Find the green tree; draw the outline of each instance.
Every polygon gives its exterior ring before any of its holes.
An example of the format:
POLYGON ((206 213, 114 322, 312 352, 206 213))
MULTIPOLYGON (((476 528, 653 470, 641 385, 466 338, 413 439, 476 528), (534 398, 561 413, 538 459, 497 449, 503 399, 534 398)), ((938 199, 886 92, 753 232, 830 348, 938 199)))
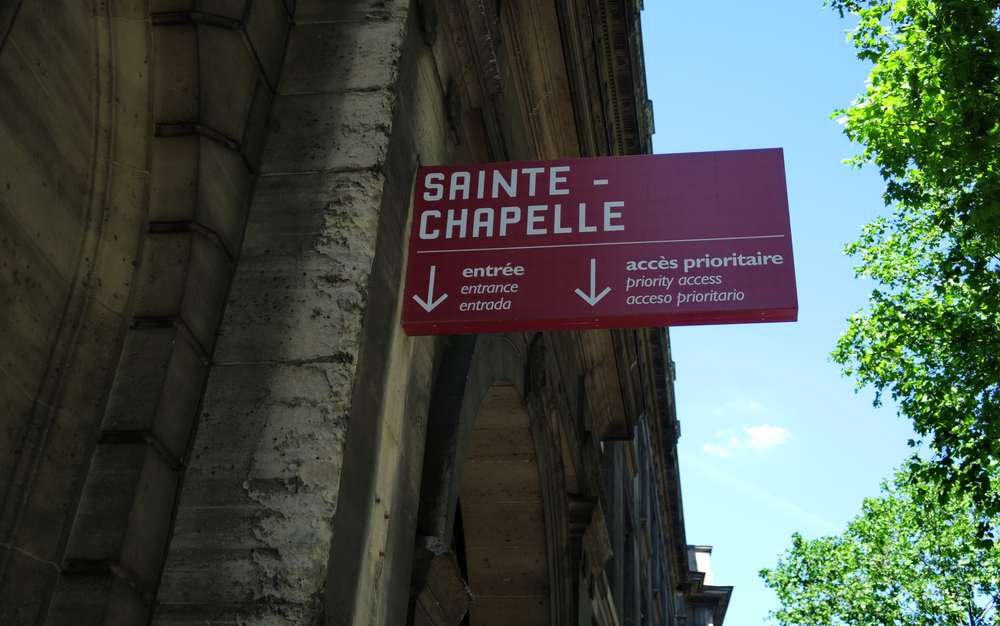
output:
POLYGON ((770 615, 782 626, 992 626, 999 624, 997 614, 1000 597, 1000 545, 982 540, 978 531, 979 518, 970 495, 947 497, 942 505, 936 504, 935 489, 903 471, 893 484, 884 484, 882 497, 865 500, 862 511, 840 535, 808 540, 797 533, 775 568, 759 572, 766 584, 776 592, 783 607, 770 615))
POLYGON ((1000 0, 826 0, 834 8, 859 20, 850 37, 860 58, 873 64, 866 90, 851 106, 837 113, 848 137, 863 147, 853 164, 875 164, 886 183, 884 198, 890 213, 870 223, 847 251, 859 260, 858 274, 877 281, 867 309, 852 316, 833 356, 861 386, 874 386, 877 405, 887 391, 930 449, 936 463, 918 466, 920 476, 971 493, 984 516, 1000 512, 1000 318, 1000 29, 1000 0))

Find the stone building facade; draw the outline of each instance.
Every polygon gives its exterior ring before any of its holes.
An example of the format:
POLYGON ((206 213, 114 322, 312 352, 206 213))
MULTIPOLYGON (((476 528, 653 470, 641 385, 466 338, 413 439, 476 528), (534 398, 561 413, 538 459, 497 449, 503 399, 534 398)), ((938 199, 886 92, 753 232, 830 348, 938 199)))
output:
POLYGON ((652 117, 645 90, 638 0, 11 0, 0 5, 0 482, 0 624, 225 624, 720 625, 731 589, 707 584, 686 544, 681 506, 669 342, 663 329, 408 338, 398 324, 411 186, 418 165, 650 152, 652 117))

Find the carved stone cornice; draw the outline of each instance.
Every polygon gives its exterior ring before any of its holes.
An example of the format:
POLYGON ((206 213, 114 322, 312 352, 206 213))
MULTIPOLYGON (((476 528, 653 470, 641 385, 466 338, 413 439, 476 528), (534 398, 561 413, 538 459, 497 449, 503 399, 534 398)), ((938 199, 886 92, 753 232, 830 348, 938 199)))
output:
POLYGON ((653 131, 652 107, 647 94, 639 12, 643 6, 641 0, 558 0, 557 5, 567 62, 577 128, 580 138, 581 154, 592 156, 611 154, 638 154, 651 152, 651 135, 653 131))

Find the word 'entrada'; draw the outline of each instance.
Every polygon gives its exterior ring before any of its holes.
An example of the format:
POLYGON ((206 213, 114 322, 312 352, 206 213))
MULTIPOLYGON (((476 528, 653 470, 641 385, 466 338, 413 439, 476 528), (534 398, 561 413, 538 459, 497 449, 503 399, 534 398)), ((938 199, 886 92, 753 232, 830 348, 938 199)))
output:
POLYGON ((442 202, 480 201, 474 207, 441 209, 429 208, 420 213, 418 235, 421 240, 506 237, 513 234, 531 236, 623 231, 622 212, 624 201, 604 201, 600 207, 579 202, 575 208, 561 203, 544 204, 510 205, 499 202, 494 206, 482 206, 486 200, 522 199, 540 196, 563 196, 571 194, 566 181, 571 166, 513 168, 506 172, 499 170, 473 172, 456 170, 447 176, 441 172, 429 172, 424 176, 422 200, 429 203, 442 202))

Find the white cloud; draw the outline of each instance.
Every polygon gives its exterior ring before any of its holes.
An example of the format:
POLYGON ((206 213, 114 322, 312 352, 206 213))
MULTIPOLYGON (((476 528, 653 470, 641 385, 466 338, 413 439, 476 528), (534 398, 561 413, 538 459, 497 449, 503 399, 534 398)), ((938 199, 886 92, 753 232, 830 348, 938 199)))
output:
POLYGON ((785 428, 768 424, 758 424, 742 428, 742 434, 738 435, 730 430, 723 430, 715 433, 716 441, 705 443, 701 449, 707 454, 723 458, 728 458, 738 449, 749 449, 760 452, 764 451, 787 442, 791 437, 791 432, 785 428))
POLYGON ((751 449, 758 450, 765 450, 776 446, 786 442, 791 436, 791 432, 784 428, 767 424, 761 424, 743 428, 747 438, 747 444, 751 449))

